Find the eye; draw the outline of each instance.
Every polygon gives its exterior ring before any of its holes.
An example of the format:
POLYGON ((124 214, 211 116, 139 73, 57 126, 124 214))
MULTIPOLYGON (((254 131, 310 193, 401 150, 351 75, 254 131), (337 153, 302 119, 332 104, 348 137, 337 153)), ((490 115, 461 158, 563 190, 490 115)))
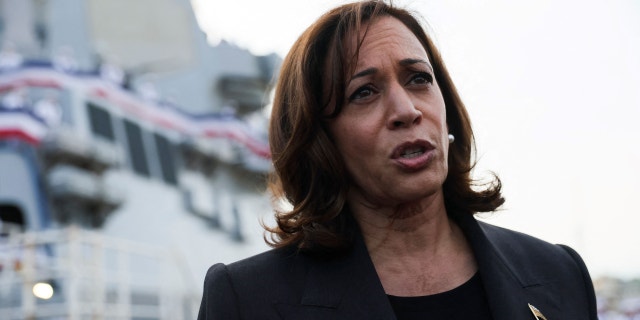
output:
POLYGON ((424 85, 433 84, 433 77, 430 73, 424 72, 418 72, 414 74, 413 74, 409 82, 410 85, 424 85))
POLYGON ((349 101, 362 100, 367 98, 371 96, 376 93, 376 92, 373 87, 369 85, 366 85, 359 88, 347 98, 349 101))

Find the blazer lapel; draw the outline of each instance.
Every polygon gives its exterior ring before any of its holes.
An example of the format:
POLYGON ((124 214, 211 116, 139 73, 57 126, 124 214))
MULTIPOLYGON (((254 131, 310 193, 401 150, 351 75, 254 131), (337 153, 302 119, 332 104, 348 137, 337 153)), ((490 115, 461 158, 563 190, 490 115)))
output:
POLYGON ((361 319, 363 315, 367 315, 367 319, 377 320, 375 319, 386 320, 395 319, 394 313, 370 258, 361 235, 356 240, 353 249, 345 256, 337 259, 325 260, 314 260, 310 265, 300 305, 276 305, 283 319, 361 319))
POLYGON ((547 284, 532 277, 523 275, 520 269, 513 266, 510 262, 490 240, 478 221, 472 215, 459 215, 453 217, 464 232, 474 252, 492 314, 495 320, 536 319, 543 319, 545 311, 556 311, 557 306, 553 305, 554 299, 547 284))

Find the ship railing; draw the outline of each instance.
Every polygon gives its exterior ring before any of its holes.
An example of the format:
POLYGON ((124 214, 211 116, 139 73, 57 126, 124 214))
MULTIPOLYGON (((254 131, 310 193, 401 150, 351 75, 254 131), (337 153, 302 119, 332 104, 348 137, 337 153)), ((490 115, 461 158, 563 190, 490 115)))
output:
POLYGON ((148 319, 195 319, 194 308, 198 303, 199 294, 185 285, 182 262, 175 255, 163 248, 117 238, 111 238, 99 233, 73 227, 37 232, 13 233, 0 237, 0 319, 148 319))

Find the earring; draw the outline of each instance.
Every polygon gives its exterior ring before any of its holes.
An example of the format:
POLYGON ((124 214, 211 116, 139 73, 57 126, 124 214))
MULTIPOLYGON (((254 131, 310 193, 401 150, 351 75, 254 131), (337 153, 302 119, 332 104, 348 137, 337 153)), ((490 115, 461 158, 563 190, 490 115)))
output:
POLYGON ((452 134, 448 134, 448 140, 450 144, 454 142, 455 140, 455 136, 452 134))

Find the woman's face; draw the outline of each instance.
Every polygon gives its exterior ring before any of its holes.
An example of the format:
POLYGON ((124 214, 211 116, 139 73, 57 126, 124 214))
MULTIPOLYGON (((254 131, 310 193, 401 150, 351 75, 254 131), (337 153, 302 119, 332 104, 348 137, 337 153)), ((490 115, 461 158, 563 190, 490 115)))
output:
POLYGON ((370 25, 361 47, 354 73, 346 76, 345 97, 333 97, 344 100, 344 107, 337 117, 329 122, 329 130, 344 161, 353 183, 349 196, 370 205, 379 206, 396 205, 421 199, 441 192, 447 173, 448 134, 444 101, 425 50, 413 33, 398 20, 391 17, 382 17, 370 25))

